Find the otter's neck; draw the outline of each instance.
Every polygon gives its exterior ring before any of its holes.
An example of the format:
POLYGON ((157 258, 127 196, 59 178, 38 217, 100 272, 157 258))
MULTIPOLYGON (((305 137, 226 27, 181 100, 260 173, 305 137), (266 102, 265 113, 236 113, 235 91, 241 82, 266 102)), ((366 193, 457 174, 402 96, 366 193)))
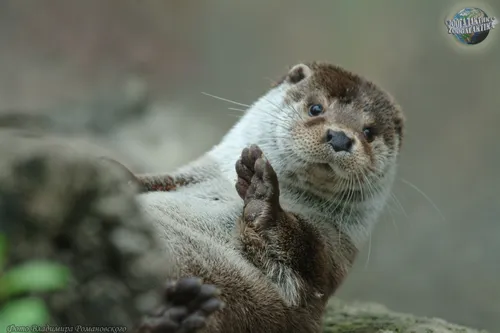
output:
POLYGON ((357 249, 361 248, 368 238, 385 206, 390 195, 393 181, 395 175, 396 167, 392 166, 387 172, 383 178, 378 180, 377 184, 372 183, 361 191, 325 192, 320 192, 312 190, 308 190, 300 180, 283 178, 280 182, 281 192, 281 200, 282 204, 293 209, 299 210, 302 215, 323 225, 333 227, 338 231, 347 236, 357 249))
POLYGON ((241 154, 243 149, 253 144, 259 145, 265 154, 268 149, 270 140, 275 141, 268 137, 272 134, 272 123, 277 120, 271 114, 276 111, 283 99, 283 88, 278 87, 271 90, 259 99, 247 110, 243 116, 231 129, 223 138, 220 143, 212 148, 208 153, 211 158, 216 160, 220 168, 222 173, 226 175, 229 180, 234 181, 236 180, 235 164, 241 154))

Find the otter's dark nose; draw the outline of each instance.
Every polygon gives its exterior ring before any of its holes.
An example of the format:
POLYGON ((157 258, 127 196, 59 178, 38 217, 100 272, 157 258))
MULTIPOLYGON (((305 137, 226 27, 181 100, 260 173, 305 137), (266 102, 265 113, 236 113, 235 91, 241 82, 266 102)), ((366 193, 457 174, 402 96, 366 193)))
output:
POLYGON ((329 129, 327 132, 326 141, 331 145, 335 152, 345 151, 349 151, 351 149, 353 142, 353 140, 346 135, 345 132, 341 131, 334 131, 329 129))

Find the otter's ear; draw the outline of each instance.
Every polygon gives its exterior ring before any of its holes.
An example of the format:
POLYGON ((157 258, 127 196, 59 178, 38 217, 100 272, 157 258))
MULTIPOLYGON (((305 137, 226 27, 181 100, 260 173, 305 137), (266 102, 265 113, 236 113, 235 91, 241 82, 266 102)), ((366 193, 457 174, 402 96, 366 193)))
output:
POLYGON ((291 68, 286 75, 273 85, 275 87, 283 83, 283 82, 287 82, 291 84, 295 84, 312 75, 312 69, 308 66, 304 64, 298 64, 296 65, 291 67, 291 68))
POLYGON ((312 71, 311 68, 304 64, 297 64, 290 69, 286 77, 286 80, 290 83, 295 84, 312 75, 312 71))
POLYGON ((402 144, 404 136, 405 122, 405 117, 401 114, 397 116, 396 117, 394 121, 394 122, 396 134, 398 136, 399 142, 399 149, 401 149, 402 144))

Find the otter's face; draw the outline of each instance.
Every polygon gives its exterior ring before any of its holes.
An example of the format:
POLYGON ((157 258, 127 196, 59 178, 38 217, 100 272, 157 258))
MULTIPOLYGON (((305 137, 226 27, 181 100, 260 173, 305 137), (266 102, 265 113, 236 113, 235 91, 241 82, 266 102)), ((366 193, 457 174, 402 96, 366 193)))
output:
POLYGON ((311 175, 329 172, 340 178, 351 179, 355 177, 362 182, 368 176, 383 176, 396 161, 402 141, 403 117, 399 108, 389 95, 372 83, 354 74, 333 65, 315 63, 308 65, 295 65, 277 87, 282 93, 283 98, 280 110, 283 114, 274 116, 283 120, 275 127, 278 146, 294 160, 308 165, 311 175))

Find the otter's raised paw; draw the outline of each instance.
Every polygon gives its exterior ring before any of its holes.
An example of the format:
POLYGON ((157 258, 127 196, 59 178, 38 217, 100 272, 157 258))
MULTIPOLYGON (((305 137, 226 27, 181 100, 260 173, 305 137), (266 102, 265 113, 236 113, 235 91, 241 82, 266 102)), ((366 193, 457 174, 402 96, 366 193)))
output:
POLYGON ((223 307, 223 303, 218 297, 219 292, 214 285, 202 284, 200 280, 195 278, 185 278, 174 282, 169 283, 165 290, 165 304, 154 316, 149 318, 143 323, 139 329, 139 333, 193 333, 205 326, 207 320, 210 315, 223 307))
POLYGON ((267 224, 271 223, 276 220, 277 214, 282 211, 279 202, 279 185, 276 173, 257 145, 253 145, 242 151, 241 157, 236 164, 236 170, 238 177, 236 185, 237 192, 244 201, 244 214, 243 218, 246 223, 258 225, 267 224))

